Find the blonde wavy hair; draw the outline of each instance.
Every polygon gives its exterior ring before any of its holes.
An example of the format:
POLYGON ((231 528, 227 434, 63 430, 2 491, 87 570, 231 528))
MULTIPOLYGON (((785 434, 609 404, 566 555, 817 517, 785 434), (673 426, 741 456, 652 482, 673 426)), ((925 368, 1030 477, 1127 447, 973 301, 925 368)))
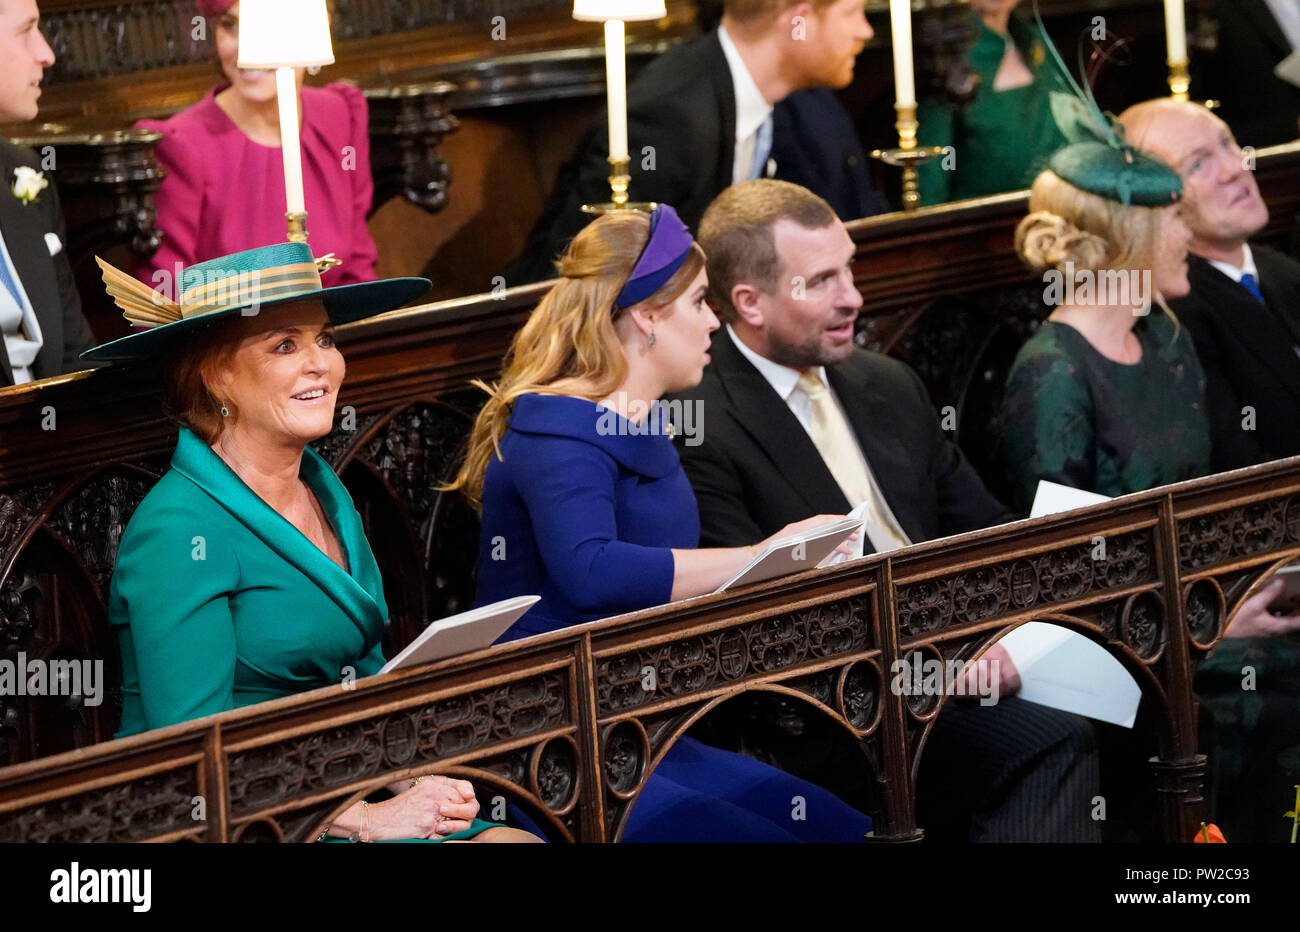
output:
MULTIPOLYGON (((470 383, 486 392, 489 398, 478 414, 468 442, 465 459, 454 481, 442 488, 460 490, 476 509, 480 509, 484 475, 493 454, 501 460, 500 441, 506 430, 514 401, 523 394, 568 394, 558 383, 580 384, 593 401, 608 396, 628 377, 628 363, 615 328, 615 321, 627 311, 613 307, 649 238, 650 218, 645 213, 630 211, 601 215, 579 233, 557 264, 560 281, 545 295, 516 336, 506 357, 502 378, 494 386, 477 379, 470 383)), ((664 308, 682 294, 705 266, 705 255, 699 244, 694 244, 684 264, 658 291, 640 303, 651 308, 664 308)))

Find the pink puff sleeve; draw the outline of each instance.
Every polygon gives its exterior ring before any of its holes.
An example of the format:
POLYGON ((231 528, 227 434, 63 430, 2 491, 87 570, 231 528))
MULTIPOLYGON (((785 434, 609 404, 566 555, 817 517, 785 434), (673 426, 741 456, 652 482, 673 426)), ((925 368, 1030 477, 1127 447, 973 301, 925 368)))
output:
POLYGON ((352 208, 351 259, 339 270, 342 274, 339 285, 376 279, 374 268, 377 257, 377 248, 368 230, 367 217, 372 205, 374 187, 370 161, 368 104, 362 92, 350 84, 334 83, 326 87, 341 96, 347 106, 350 122, 350 130, 347 144, 353 147, 355 152, 355 168, 347 174, 351 176, 352 208))
POLYGON ((176 298, 174 281, 177 262, 184 268, 196 261, 197 242, 204 190, 204 166, 200 149, 194 146, 191 137, 183 132, 171 121, 163 122, 145 120, 135 124, 139 128, 163 132, 163 137, 155 147, 155 156, 166 175, 155 197, 157 208, 157 224, 163 235, 162 244, 155 255, 135 268, 134 275, 144 282, 167 293, 169 297, 176 298))

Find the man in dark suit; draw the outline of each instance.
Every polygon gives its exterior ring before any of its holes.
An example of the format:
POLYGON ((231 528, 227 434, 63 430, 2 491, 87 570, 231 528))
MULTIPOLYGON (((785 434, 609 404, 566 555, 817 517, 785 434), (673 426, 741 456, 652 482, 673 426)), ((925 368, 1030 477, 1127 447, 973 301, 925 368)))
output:
POLYGON ((1222 470, 1300 454, 1300 262, 1250 239, 1267 225, 1268 212, 1257 187, 1252 164, 1238 146, 1227 124, 1198 104, 1160 99, 1137 104, 1120 115, 1130 140, 1173 166, 1184 182, 1183 216, 1193 235, 1189 260, 1190 294, 1169 303, 1191 334, 1207 378, 1207 399, 1214 469, 1222 470))
MULTIPOLYGON (((851 80, 856 55, 873 34, 860 0, 728 0, 720 27, 701 38, 676 46, 649 64, 629 86, 627 106, 631 200, 669 203, 692 229, 713 197, 732 182, 774 176, 810 185, 848 220, 885 211, 886 207, 869 185, 867 161, 851 118, 829 88, 845 87, 851 80)), ((610 200, 607 123, 603 118, 589 130, 568 162, 561 168, 554 190, 524 249, 506 274, 513 284, 553 277, 555 258, 591 218, 580 210, 582 204, 610 200)))
POLYGON ((1201 99, 1207 96, 1221 100, 1223 116, 1242 145, 1261 147, 1294 141, 1300 133, 1300 87, 1276 76, 1274 68, 1297 49, 1300 39, 1300 9, 1294 0, 1215 0, 1212 16, 1217 26, 1215 50, 1207 56, 1193 56, 1193 89, 1201 99))
MULTIPOLYGON (((54 184, 46 177, 37 154, 0 138, 0 172, 5 180, 0 195, 0 371, 0 387, 86 368, 76 357, 92 344, 92 334, 85 320, 65 248, 65 226, 54 184)), ((54 56, 39 29, 39 14, 34 0, 0 0, 0 124, 35 119, 43 70, 54 62, 54 56)))
MULTIPOLYGON (((828 204, 805 189, 773 179, 736 185, 719 195, 701 220, 699 240, 708 257, 709 301, 726 325, 716 333, 702 382, 681 399, 698 405, 705 416, 698 443, 678 448, 699 503, 702 546, 750 546, 790 522, 867 503, 866 551, 888 549, 1010 520, 1013 516, 988 491, 953 441, 944 433, 921 379, 904 363, 855 347, 854 323, 862 304, 850 268, 855 246, 828 204)), ((933 726, 918 781, 918 817, 930 836, 957 840, 1098 841, 1101 831, 1090 815, 1099 780, 1094 731, 1086 720, 1011 697, 984 708, 950 701, 933 726)), ((1001 697, 1018 689, 1018 676, 1005 650, 995 644, 984 657, 998 676, 1001 697)))
MULTIPOLYGON (((1269 220, 1248 160, 1225 123, 1200 105, 1160 99, 1137 104, 1120 116, 1130 140, 1173 165, 1184 182, 1183 217, 1193 234, 1189 264, 1190 294, 1170 304, 1193 338, 1206 375, 1213 465, 1222 470, 1300 454, 1300 262, 1269 247, 1249 241, 1269 220)), ((1247 841, 1286 840, 1275 809, 1300 778, 1300 733, 1295 714, 1300 666, 1300 615, 1292 604, 1279 603, 1286 585, 1275 577, 1238 607, 1221 643, 1197 671, 1197 694, 1213 716, 1217 733, 1208 745, 1215 784, 1212 815, 1231 837, 1247 841), (1252 715, 1242 717, 1242 669, 1253 670, 1252 715)))

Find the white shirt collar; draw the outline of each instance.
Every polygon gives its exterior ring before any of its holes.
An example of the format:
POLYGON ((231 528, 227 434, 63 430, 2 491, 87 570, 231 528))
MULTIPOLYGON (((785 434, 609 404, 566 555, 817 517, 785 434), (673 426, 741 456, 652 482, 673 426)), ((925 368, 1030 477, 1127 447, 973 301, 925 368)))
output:
POLYGON ((1214 267, 1239 284, 1246 273, 1252 275, 1258 284, 1259 278, 1257 269, 1249 243, 1244 245, 1244 261, 1242 266, 1238 267, 1229 263, 1216 260, 1207 260, 1214 267))
POLYGON ((738 50, 724 28, 718 26, 718 37, 728 64, 734 89, 736 112, 735 141, 743 141, 755 134, 773 111, 773 106, 763 97, 738 50))
MULTIPOLYGON (((759 354, 745 344, 736 334, 729 323, 726 328, 728 334, 741 353, 750 361, 783 401, 787 401, 797 388, 801 373, 797 370, 777 363, 759 354)), ((817 366, 813 370, 826 387, 830 388, 824 367, 817 366)))

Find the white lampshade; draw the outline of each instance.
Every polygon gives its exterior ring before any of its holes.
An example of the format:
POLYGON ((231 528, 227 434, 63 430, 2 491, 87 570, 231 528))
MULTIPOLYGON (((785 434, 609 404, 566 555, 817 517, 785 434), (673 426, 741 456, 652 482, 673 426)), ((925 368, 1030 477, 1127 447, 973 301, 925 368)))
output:
POLYGON ((604 21, 615 20, 632 21, 653 20, 666 17, 666 10, 664 0, 574 0, 573 19, 585 21, 604 21))
POLYGON ((239 43, 238 68, 312 67, 331 64, 335 61, 332 49, 326 0, 241 0, 239 15, 239 43))

